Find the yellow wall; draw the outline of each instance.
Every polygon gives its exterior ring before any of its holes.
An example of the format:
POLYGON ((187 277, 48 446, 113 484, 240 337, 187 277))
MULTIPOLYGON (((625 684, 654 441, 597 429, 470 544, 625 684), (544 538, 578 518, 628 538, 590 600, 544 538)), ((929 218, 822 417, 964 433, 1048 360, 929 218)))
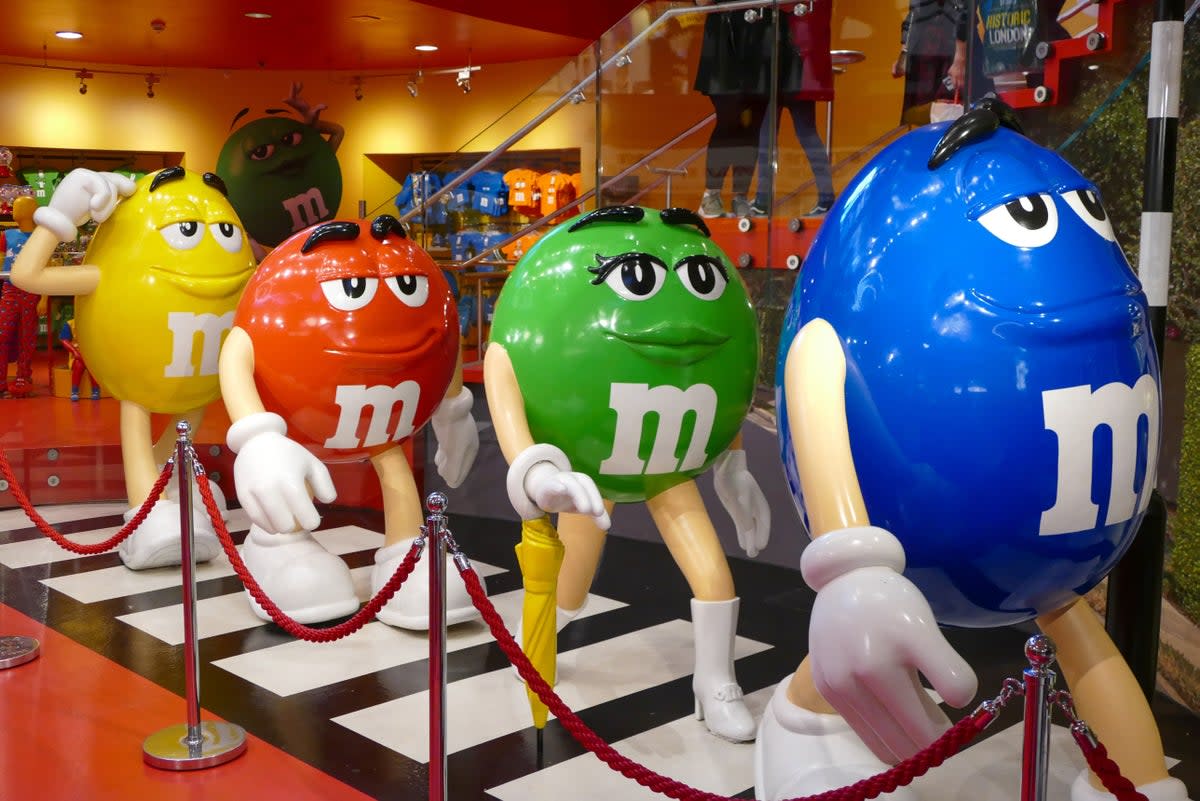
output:
MULTIPOLYGON (((280 107, 294 79, 304 83, 303 97, 311 103, 328 105, 321 117, 341 124, 347 132, 338 152, 345 187, 339 216, 355 216, 359 199, 365 198, 364 153, 451 152, 467 144, 469 150, 489 150, 524 121, 495 126, 476 139, 476 135, 558 71, 565 61, 555 59, 486 66, 472 76, 472 91, 466 95, 456 87, 453 75, 425 76, 417 98, 409 97, 403 77, 368 79, 363 86, 363 101, 355 101, 351 75, 265 71, 173 70, 155 87, 156 98, 147 98, 145 81, 138 75, 95 74, 86 96, 78 93, 79 82, 70 71, 0 65, 0 85, 4 86, 5 112, 0 118, 0 143, 10 148, 39 148, 183 152, 185 166, 198 170, 213 170, 235 113, 247 105, 252 110, 238 124, 263 115, 265 107, 280 107)), ((522 147, 562 147, 576 136, 559 121, 522 147)), ((535 97, 520 110, 526 112, 542 98, 535 97)))

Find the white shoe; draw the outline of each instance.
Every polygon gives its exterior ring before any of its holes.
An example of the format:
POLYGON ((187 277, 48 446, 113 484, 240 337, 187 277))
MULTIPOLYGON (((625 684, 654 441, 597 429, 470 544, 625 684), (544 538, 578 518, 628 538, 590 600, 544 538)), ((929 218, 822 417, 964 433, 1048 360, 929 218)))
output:
MULTIPOLYGON (((585 598, 585 603, 575 610, 566 610, 556 605, 556 634, 560 632, 586 608, 587 603, 585 598)), ((513 634, 515 640, 520 647, 524 648, 523 639, 523 615, 518 618, 516 629, 513 634)), ((519 681, 524 682, 515 665, 511 666, 514 677, 519 681)), ((554 683, 557 684, 558 673, 556 669, 554 683)))
MULTIPOLYGON (((222 489, 216 482, 210 480, 209 485, 215 501, 221 514, 222 520, 227 521, 229 517, 228 505, 222 489)), ((163 492, 167 500, 178 500, 178 481, 174 475, 163 492)), ((197 483, 192 483, 193 508, 207 511, 197 483)))
POLYGON ((742 690, 736 681, 733 655, 740 598, 725 601, 702 601, 692 598, 691 603, 695 656, 693 683, 696 718, 704 721, 710 732, 719 737, 734 742, 745 742, 755 739, 755 722, 744 702, 742 690))
MULTIPOLYGON (((1168 778, 1134 788, 1146 797, 1148 801, 1189 801, 1187 789, 1181 780, 1168 778)), ((1115 801, 1115 796, 1105 790, 1093 787, 1089 780, 1089 770, 1083 770, 1072 783, 1070 793, 1070 801, 1115 801)))
MULTIPOLYGON (((376 619, 388 625, 411 630, 429 630, 429 569, 431 549, 427 548, 411 574, 397 592, 379 612, 376 619)), ((446 623, 452 625, 477 619, 481 616, 469 596, 465 583, 453 562, 451 555, 446 553, 446 623)), ((375 555, 375 563, 371 576, 371 593, 375 595, 394 574, 412 546, 412 539, 379 549, 375 555)), ((479 579, 486 592, 486 586, 481 575, 479 579)))
MULTIPOLYGON (((341 558, 328 552, 306 531, 274 535, 252 524, 241 551, 242 559, 261 589, 282 612, 301 624, 322 622, 348 616, 357 611, 360 605, 354 587, 349 567, 341 558)), ((271 623, 270 616, 246 589, 245 593, 252 610, 258 618, 271 623)))
MULTIPOLYGON (((812 795, 847 786, 886 771, 891 767, 875 757, 841 716, 813 712, 794 705, 786 698, 790 676, 777 686, 760 722, 754 756, 755 780, 755 798, 761 801, 774 801, 812 795)), ((917 797, 911 789, 902 787, 881 797, 893 801, 916 801, 917 797)))
MULTIPOLYGON (((174 500, 160 499, 153 507, 138 529, 118 546, 118 552, 126 567, 136 570, 178 565, 182 564, 181 516, 179 504, 174 500)), ((203 508, 193 508, 193 554, 195 563, 207 562, 221 553, 221 546, 208 516, 203 508)), ((127 524, 136 515, 137 507, 124 513, 124 519, 127 524)))

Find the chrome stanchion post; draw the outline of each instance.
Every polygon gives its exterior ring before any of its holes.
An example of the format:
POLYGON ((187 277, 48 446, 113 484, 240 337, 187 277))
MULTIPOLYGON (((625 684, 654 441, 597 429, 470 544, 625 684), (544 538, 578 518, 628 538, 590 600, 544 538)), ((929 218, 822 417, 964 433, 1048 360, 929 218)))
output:
POLYGON ((1025 654, 1030 664, 1023 672, 1024 706, 1024 732, 1022 758, 1021 801, 1045 801, 1048 769, 1050 726, 1051 721, 1049 699, 1054 686, 1056 675, 1050 668, 1055 660, 1055 648, 1051 640, 1043 635, 1035 635, 1028 640, 1025 647, 1025 654))
POLYGON ((244 753, 246 749, 245 731, 239 726, 227 722, 201 721, 199 695, 199 666, 196 627, 196 601, 192 491, 191 482, 193 468, 198 474, 203 469, 194 459, 190 438, 190 425, 182 420, 176 427, 178 436, 174 458, 177 474, 181 529, 182 588, 184 616, 184 661, 188 720, 186 724, 176 724, 162 729, 146 738, 143 745, 144 762, 150 766, 167 770, 191 770, 212 767, 228 762, 244 753))
POLYGON ((426 525, 427 545, 425 555, 429 562, 429 768, 429 801, 448 801, 445 711, 445 698, 447 682, 446 657, 446 518, 444 514, 447 506, 446 495, 434 491, 426 498, 426 508, 429 513, 426 525))

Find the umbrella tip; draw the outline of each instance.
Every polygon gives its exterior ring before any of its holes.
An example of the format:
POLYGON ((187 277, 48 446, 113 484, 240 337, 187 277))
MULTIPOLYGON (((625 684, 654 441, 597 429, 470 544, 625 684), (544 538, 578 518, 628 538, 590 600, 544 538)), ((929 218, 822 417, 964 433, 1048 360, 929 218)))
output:
POLYGON ((537 765, 540 770, 544 767, 544 729, 538 728, 536 731, 536 751, 537 765))
POLYGON ((448 504, 447 496, 440 492, 432 492, 427 496, 426 503, 426 510, 432 514, 442 514, 445 510, 448 504))

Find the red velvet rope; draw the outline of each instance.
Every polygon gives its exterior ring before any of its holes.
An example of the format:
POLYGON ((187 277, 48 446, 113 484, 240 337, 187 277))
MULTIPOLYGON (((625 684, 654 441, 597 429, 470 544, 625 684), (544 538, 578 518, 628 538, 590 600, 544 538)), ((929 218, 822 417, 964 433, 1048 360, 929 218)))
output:
MULTIPOLYGON (((534 692, 578 742, 619 773, 656 792, 685 801, 733 801, 728 797, 699 790, 655 772, 623 756, 604 741, 566 705, 535 669, 506 627, 487 596, 474 569, 469 567, 461 571, 469 593, 502 649, 534 692)), ((981 708, 970 716, 962 719, 922 752, 885 772, 845 787, 810 796, 798 801, 860 801, 893 791, 942 763, 978 735, 994 719, 994 714, 981 708)))
POLYGON ((222 546, 236 573, 252 596, 278 626, 293 636, 311 642, 333 642, 356 632, 373 619, 382 607, 389 601, 412 572, 419 558, 419 541, 415 541, 395 573, 373 598, 349 619, 339 624, 327 627, 310 627, 299 623, 288 616, 266 595, 245 566, 225 525, 215 500, 206 474, 197 472, 196 477, 201 496, 222 546))
POLYGON ((40 515, 18 483, 5 453, 0 450, 0 472, 9 485, 9 490, 30 519, 40 531, 65 550, 81 555, 94 555, 103 553, 115 547, 130 536, 143 522, 164 491, 173 471, 173 462, 169 461, 135 515, 115 534, 105 541, 91 545, 85 545, 73 542, 58 532, 40 515))
POLYGON ((1100 778, 1105 788, 1120 801, 1147 801, 1146 796, 1138 791, 1130 780, 1122 775, 1118 766, 1108 755, 1105 746, 1091 738, 1086 731, 1073 726, 1072 733, 1084 756, 1090 769, 1100 778))

